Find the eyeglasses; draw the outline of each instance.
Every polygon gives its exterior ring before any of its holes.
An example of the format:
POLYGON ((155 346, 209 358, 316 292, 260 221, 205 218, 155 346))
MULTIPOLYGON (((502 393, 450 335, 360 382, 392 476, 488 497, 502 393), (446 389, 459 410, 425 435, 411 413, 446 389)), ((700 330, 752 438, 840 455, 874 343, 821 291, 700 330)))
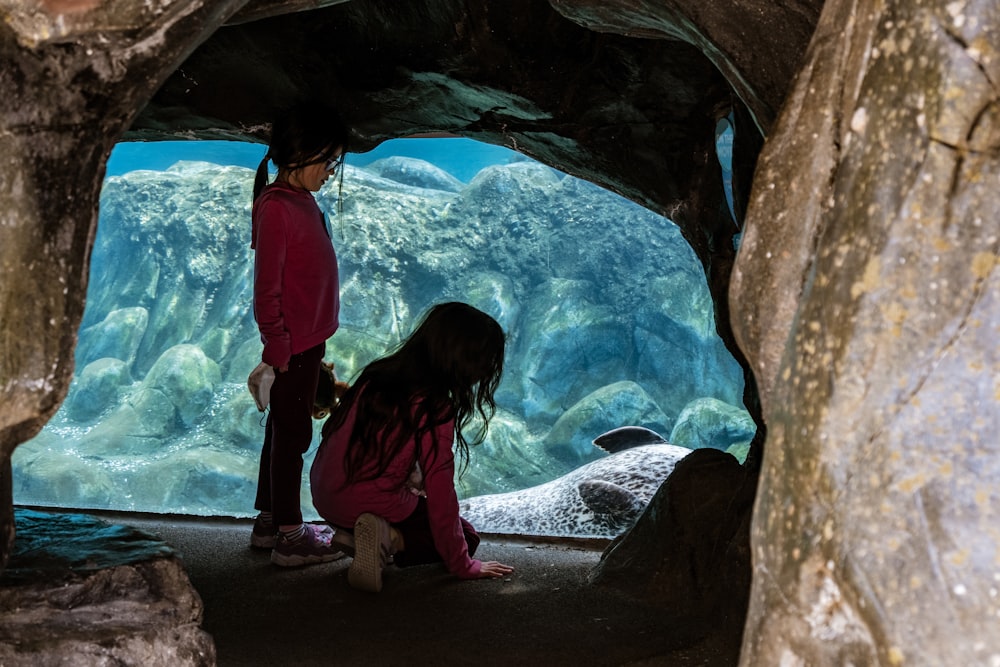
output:
POLYGON ((329 158, 325 163, 325 170, 329 172, 335 172, 343 164, 345 155, 343 152, 339 155, 334 157, 329 158))

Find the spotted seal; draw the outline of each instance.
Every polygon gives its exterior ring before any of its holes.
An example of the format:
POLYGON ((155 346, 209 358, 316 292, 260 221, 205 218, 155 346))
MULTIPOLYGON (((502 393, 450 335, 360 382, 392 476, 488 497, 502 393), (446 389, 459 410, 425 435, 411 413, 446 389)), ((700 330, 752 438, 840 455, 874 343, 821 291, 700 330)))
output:
POLYGON ((484 533, 613 538, 632 526, 662 483, 681 459, 693 450, 671 444, 651 430, 639 427, 622 427, 603 434, 594 440, 594 445, 608 452, 607 456, 587 464, 552 481, 523 490, 471 497, 460 502, 460 514, 484 533))

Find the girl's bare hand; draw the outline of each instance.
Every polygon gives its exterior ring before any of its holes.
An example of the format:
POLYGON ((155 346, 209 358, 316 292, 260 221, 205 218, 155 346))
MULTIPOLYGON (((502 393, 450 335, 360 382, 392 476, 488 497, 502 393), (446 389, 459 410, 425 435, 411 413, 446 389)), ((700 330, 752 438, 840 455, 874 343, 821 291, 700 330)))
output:
POLYGON ((512 567, 495 561, 481 562, 480 578, 499 578, 511 574, 514 570, 512 567))

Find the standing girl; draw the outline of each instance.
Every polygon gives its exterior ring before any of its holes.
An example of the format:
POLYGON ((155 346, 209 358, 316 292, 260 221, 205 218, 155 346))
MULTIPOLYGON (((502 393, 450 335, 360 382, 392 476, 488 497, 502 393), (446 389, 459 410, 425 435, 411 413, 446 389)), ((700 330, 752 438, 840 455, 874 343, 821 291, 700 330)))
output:
POLYGON ((330 561, 342 556, 329 527, 303 523, 300 502, 303 457, 312 439, 312 409, 326 341, 337 330, 339 321, 339 281, 337 260, 324 217, 313 196, 341 164, 348 138, 347 127, 330 111, 314 103, 297 107, 274 122, 268 151, 257 170, 254 188, 251 247, 255 250, 253 310, 264 346, 261 360, 275 370, 261 456, 255 508, 259 510, 251 537, 252 546, 271 549, 271 561, 283 567, 330 561), (267 185, 269 159, 278 169, 274 183, 267 185))
POLYGON ((494 394, 501 377, 505 344, 502 330, 493 318, 461 302, 436 305, 395 352, 368 365, 324 425, 322 441, 310 473, 313 502, 319 512, 332 526, 353 527, 355 552, 348 576, 351 586, 376 593, 382 588, 382 571, 391 555, 398 566, 443 562, 450 572, 464 579, 503 577, 514 570, 495 561, 483 562, 472 558, 480 540, 472 526, 461 517, 454 483, 455 463, 453 443, 466 464, 469 445, 481 442, 495 410, 494 394), (477 417, 481 423, 471 443, 463 433, 477 417), (422 473, 422 484, 413 484, 416 473, 422 473))

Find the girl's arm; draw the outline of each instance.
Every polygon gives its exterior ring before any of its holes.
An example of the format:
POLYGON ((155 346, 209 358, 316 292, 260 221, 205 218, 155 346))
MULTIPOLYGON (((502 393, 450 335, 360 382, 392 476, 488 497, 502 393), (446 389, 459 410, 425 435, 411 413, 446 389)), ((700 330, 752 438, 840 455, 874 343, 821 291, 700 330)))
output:
POLYGON ((423 471, 429 518, 433 541, 447 568, 450 572, 463 579, 472 579, 481 577, 482 561, 470 558, 467 545, 459 518, 459 507, 454 482, 455 465, 452 449, 455 425, 452 419, 434 429, 432 441, 424 443, 420 464, 423 471))
POLYGON ((258 214, 258 237, 256 241, 254 273, 254 316, 264 341, 262 361, 276 368, 282 368, 288 365, 291 354, 291 339, 284 320, 282 308, 282 280, 286 257, 285 219, 287 215, 286 208, 272 201, 262 202, 258 214))

